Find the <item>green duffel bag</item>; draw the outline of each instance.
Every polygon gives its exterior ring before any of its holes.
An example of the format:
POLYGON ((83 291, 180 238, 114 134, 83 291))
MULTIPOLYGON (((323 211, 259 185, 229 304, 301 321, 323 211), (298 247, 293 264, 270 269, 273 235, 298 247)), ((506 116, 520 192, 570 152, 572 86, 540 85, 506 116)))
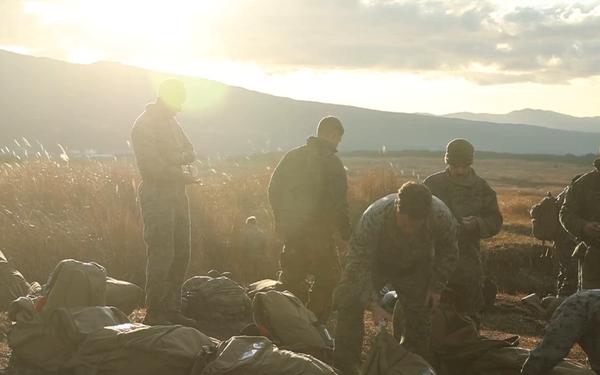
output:
POLYGON ((207 336, 193 328, 180 326, 147 326, 140 324, 129 323, 105 328, 90 335, 81 343, 66 367, 72 369, 74 375, 189 375, 193 372, 199 373, 207 363, 210 354, 215 352, 218 341, 207 336))
POLYGON ((106 284, 106 305, 116 307, 126 314, 130 314, 134 310, 143 305, 145 292, 142 288, 135 284, 129 282, 107 277, 106 284))
POLYGON ((273 290, 280 290, 282 283, 279 281, 271 279, 263 279, 250 284, 247 287, 247 294, 252 300, 256 294, 260 292, 267 292, 273 290))
POLYGON ((67 341, 78 345, 90 335, 104 328, 104 327, 130 323, 129 319, 125 314, 115 307, 103 306, 89 306, 80 308, 64 308, 56 309, 51 318, 51 323, 58 335, 67 341))
POLYGON ((416 354, 410 352, 397 342, 395 338, 381 325, 379 331, 375 339, 372 347, 362 368, 361 375, 437 375, 431 366, 423 358, 416 354))
POLYGON ((67 259, 58 263, 58 264, 50 275, 48 281, 43 287, 42 291, 45 301, 41 310, 41 314, 46 317, 50 317, 56 309, 63 308, 75 308, 89 306, 106 306, 106 271, 101 265, 92 262, 88 263, 71 259, 67 259))
MULTIPOLYGON (((466 372, 473 375, 520 375, 522 367, 529 355, 529 350, 524 348, 516 347, 506 347, 491 350, 474 361, 466 372)), ((551 371, 547 375, 594 375, 595 372, 569 360, 563 360, 551 371)))
POLYGON ((337 375, 332 367, 309 355, 295 353, 290 351, 278 349, 271 341, 264 337, 256 336, 237 336, 225 341, 218 346, 216 359, 212 360, 201 372, 192 372, 192 375, 337 375))
POLYGON ((64 363, 68 361, 76 348, 75 344, 67 340, 57 332, 54 326, 47 323, 35 309, 33 300, 27 297, 21 297, 11 304, 8 311, 9 319, 14 322, 8 333, 8 343, 12 351, 11 362, 18 363, 22 369, 27 368, 34 370, 58 371, 62 369, 64 363))
POLYGON ((254 321, 260 332, 268 335, 279 348, 315 355, 321 358, 327 358, 326 353, 333 349, 333 341, 325 326, 319 325, 316 316, 296 297, 288 291, 283 292, 273 290, 266 292, 260 292, 255 295, 252 305, 254 321))

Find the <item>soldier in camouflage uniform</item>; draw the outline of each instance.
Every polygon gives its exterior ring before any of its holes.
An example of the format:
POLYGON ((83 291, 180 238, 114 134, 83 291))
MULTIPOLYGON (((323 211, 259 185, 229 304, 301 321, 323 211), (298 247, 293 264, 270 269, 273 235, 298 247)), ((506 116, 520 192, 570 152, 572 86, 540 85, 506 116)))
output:
POLYGON ((391 284, 396 292, 402 309, 395 309, 395 313, 403 309, 403 318, 393 317, 394 321, 404 321, 404 344, 410 350, 428 359, 431 328, 431 310, 437 307, 441 293, 456 265, 458 254, 456 236, 457 224, 451 212, 441 200, 432 196, 430 191, 423 185, 410 182, 403 185, 397 194, 391 194, 374 202, 363 214, 352 237, 340 284, 335 292, 335 307, 338 311, 334 364, 345 375, 358 374, 364 332, 363 317, 364 309, 371 310, 374 323, 393 318, 379 306, 377 291, 387 284, 391 284))
POLYGON ((542 340, 530 354, 522 369, 521 374, 526 375, 542 375, 547 374, 564 358, 568 355, 574 344, 578 343, 587 355, 592 368, 596 373, 600 373, 600 290, 588 290, 579 292, 567 298, 554 313, 542 340))
POLYGON ((196 158, 192 145, 175 118, 185 100, 185 90, 182 82, 175 80, 167 80, 161 84, 156 102, 148 104, 145 111, 135 120, 131 136, 137 164, 142 181, 138 192, 144 226, 144 237, 147 247, 146 298, 147 313, 144 322, 151 325, 173 324, 194 325, 194 321, 184 317, 181 313, 181 287, 190 257, 190 220, 186 185, 196 182, 195 178, 184 170, 184 166, 193 162, 196 158))
POLYGON ((564 202, 560 211, 560 220, 565 230, 579 242, 583 241, 587 247, 587 251, 583 251, 579 259, 580 289, 600 289, 600 158, 593 163, 596 169, 581 176, 567 190, 564 202))
POLYGON ((432 193, 443 201, 453 213, 459 224, 458 234, 459 260, 456 270, 450 279, 447 290, 442 298, 448 299, 455 305, 458 311, 472 317, 477 321, 484 306, 483 289, 483 269, 480 251, 480 240, 498 234, 502 227, 503 219, 498 206, 495 192, 483 178, 479 177, 471 167, 474 155, 474 147, 467 141, 463 139, 455 139, 448 143, 445 156, 446 170, 429 176, 423 183, 428 186, 432 193))
POLYGON ((284 248, 281 254, 280 263, 282 272, 280 278, 284 288, 290 291, 307 304, 321 322, 325 323, 330 315, 332 293, 339 279, 339 261, 334 242, 334 232, 338 232, 342 240, 346 241, 350 235, 350 227, 348 213, 346 172, 342 163, 336 155, 338 145, 342 138, 344 130, 340 120, 334 117, 325 117, 319 123, 316 137, 310 137, 306 144, 288 152, 276 167, 270 181, 268 193, 278 232, 284 241, 284 248), (306 280, 308 275, 315 276, 311 291, 306 280))

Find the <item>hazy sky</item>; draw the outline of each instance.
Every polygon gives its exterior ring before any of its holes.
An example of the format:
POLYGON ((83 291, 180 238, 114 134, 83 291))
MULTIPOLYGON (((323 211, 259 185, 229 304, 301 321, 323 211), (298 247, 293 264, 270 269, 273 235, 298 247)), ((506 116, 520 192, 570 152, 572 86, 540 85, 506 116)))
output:
POLYGON ((600 1, 510 0, 434 0, 416 1, 394 0, 174 0, 167 1, 103 0, 0 0, 0 48, 83 63, 107 60, 205 77, 263 92, 303 99, 347 104, 395 111, 441 113, 464 111, 501 113, 526 107, 549 109, 577 115, 600 115, 600 1))

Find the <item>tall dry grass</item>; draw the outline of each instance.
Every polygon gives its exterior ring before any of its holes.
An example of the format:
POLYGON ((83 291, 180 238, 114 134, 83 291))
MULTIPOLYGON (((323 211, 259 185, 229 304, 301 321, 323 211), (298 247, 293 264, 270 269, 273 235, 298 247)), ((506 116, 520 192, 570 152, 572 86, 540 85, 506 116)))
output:
MULTIPOLYGON (((104 265, 113 276, 140 283, 144 281, 145 246, 142 239, 142 226, 136 201, 137 174, 131 161, 77 161, 39 159, 0 164, 0 248, 30 280, 44 281, 58 260, 69 258, 98 262, 104 265)), ((188 187, 192 222, 192 257, 189 274, 198 274, 213 268, 230 271, 237 275, 244 275, 241 255, 245 246, 240 240, 240 233, 246 216, 255 215, 268 237, 267 271, 261 277, 274 277, 281 244, 274 232, 271 214, 268 208, 266 192, 270 174, 277 161, 277 156, 232 161, 220 160, 206 161, 201 165, 203 185, 188 187)), ((399 163, 384 159, 375 161, 349 160, 350 170, 349 198, 351 218, 355 222, 364 209, 374 200, 394 191, 406 180, 417 180, 437 169, 440 161, 428 159, 412 160, 406 174, 397 167, 399 163)), ((483 247, 497 251, 515 248, 537 254, 529 233, 527 209, 544 194, 544 189, 507 185, 499 188, 499 203, 505 217, 505 231, 499 236, 485 243, 483 247)), ((493 181, 503 181, 503 173, 496 171, 489 178, 493 181)), ((506 174, 513 177, 513 164, 506 174)))

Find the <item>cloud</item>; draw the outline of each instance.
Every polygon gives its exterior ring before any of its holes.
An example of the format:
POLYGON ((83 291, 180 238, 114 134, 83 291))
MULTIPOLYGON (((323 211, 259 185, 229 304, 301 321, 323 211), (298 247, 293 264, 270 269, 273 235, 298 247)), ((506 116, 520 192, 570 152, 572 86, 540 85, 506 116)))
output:
MULTIPOLYGON (((206 41, 208 32, 211 46, 201 49, 192 45, 187 53, 190 58, 224 59, 259 65, 274 72, 302 68, 329 69, 358 69, 416 73, 435 76, 441 74, 463 78, 482 84, 495 84, 521 82, 560 83, 574 79, 600 75, 600 1, 583 0, 579 2, 495 0, 468 1, 464 0, 285 0, 218 0, 229 5, 216 14, 210 30, 200 26, 195 28, 196 36, 206 41)), ((24 1, 6 0, 0 3, 0 44, 32 47, 46 51, 82 46, 94 51, 117 54, 119 58, 126 59, 129 47, 89 32, 77 32, 76 22, 60 22, 60 18, 50 25, 40 17, 24 11, 24 1)), ((152 42, 145 44, 146 52, 152 52, 152 42)), ((142 11, 130 17, 145 17, 142 11)), ((108 29, 114 20, 105 20, 108 29)), ((165 48, 156 44, 155 49, 165 48)))
POLYGON ((577 4, 558 4, 517 7, 501 10, 500 4, 489 1, 392 1, 386 0, 356 1, 323 0, 317 1, 296 0, 286 1, 286 7, 276 0, 263 0, 258 7, 254 1, 244 2, 227 21, 222 23, 219 33, 230 58, 281 66, 308 66, 321 68, 371 69, 428 73, 443 72, 487 84, 513 82, 558 82, 600 74, 600 37, 600 1, 577 4), (486 67, 485 71, 472 70, 475 66, 486 67))

